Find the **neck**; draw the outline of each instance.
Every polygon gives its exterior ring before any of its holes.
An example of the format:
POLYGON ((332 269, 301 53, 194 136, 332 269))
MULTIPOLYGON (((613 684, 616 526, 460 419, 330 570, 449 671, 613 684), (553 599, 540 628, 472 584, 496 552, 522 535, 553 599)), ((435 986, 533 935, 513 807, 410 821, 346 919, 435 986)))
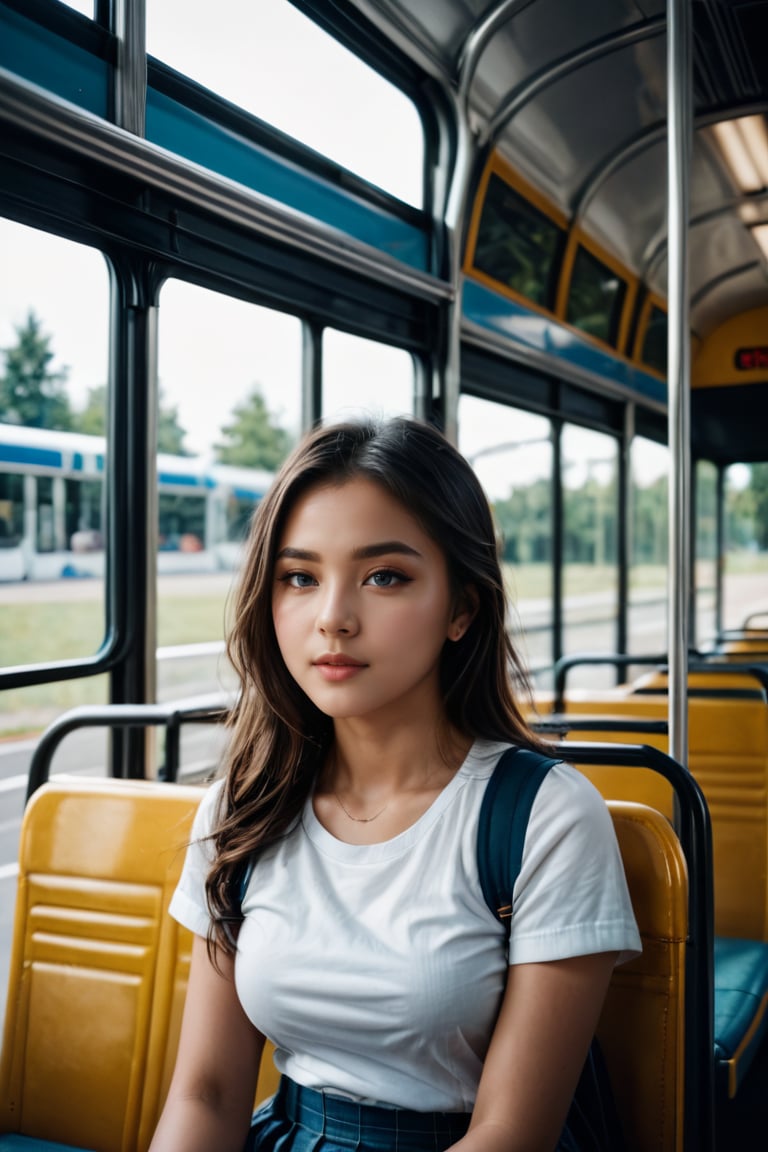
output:
POLYGON ((321 780, 322 785, 332 790, 363 792, 381 797, 405 790, 430 787, 434 780, 440 788, 453 775, 465 758, 472 741, 446 724, 439 729, 425 730, 419 726, 411 730, 402 728, 383 737, 361 732, 344 723, 338 723, 321 780))

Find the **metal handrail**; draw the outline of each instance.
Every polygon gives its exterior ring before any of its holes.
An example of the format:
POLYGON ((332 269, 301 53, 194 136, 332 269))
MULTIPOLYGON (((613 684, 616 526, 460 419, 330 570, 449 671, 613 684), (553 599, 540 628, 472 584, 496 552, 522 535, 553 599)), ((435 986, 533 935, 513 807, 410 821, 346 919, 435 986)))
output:
POLYGON ((715 1126, 714 977, 714 893, 711 819, 706 799, 697 781, 678 761, 653 747, 640 745, 564 741, 555 745, 556 754, 572 764, 645 768, 659 773, 670 783, 674 791, 679 822, 678 836, 687 862, 689 883, 688 898, 689 933, 686 951, 685 1027, 685 1119, 684 1144, 686 1152, 712 1152, 715 1126))
POLYGON ((232 706, 232 696, 222 693, 215 693, 162 704, 115 704, 100 706, 78 706, 62 714, 42 734, 30 762, 26 801, 48 779, 53 755, 64 738, 77 729, 88 727, 102 727, 114 729, 139 728, 154 726, 166 727, 165 762, 161 777, 166 780, 175 781, 178 775, 180 730, 184 723, 220 723, 226 718, 232 706))

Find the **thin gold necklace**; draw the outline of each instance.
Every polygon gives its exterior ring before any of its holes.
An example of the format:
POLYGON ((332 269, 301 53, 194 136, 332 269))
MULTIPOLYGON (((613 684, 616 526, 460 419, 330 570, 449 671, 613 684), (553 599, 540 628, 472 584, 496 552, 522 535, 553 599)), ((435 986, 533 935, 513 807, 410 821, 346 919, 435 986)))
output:
POLYGON ((375 814, 368 817, 357 817, 351 814, 343 803, 337 792, 334 789, 333 794, 339 805, 348 818, 354 822, 367 823, 374 821, 389 807, 389 802, 375 814))

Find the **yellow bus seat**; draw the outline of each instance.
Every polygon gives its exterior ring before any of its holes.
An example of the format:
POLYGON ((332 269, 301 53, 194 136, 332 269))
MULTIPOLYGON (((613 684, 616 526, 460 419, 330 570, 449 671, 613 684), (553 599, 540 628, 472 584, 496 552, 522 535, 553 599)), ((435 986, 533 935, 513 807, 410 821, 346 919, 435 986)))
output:
MULTIPOLYGON (((724 698, 692 697, 689 702, 689 765, 707 800, 712 822, 715 923, 714 980, 715 1022, 715 1068, 718 1093, 734 1098, 768 1032, 768 705, 752 696, 724 698)), ((665 780, 653 772, 635 768, 579 765, 606 798, 633 799, 650 805, 671 818, 672 790, 665 780)), ((569 731, 567 739, 637 744, 647 743, 666 751, 667 735, 634 732, 629 723, 623 731, 615 716, 608 717, 609 731, 600 730, 607 702, 601 692, 593 704, 600 714, 578 716, 578 728, 569 731)), ((648 695, 635 707, 627 697, 623 700, 624 720, 648 718, 649 708, 664 717, 667 699, 648 695)), ((577 720, 577 716, 566 713, 564 722, 577 720)), ((579 706, 589 705, 583 696, 579 706)))
MULTIPOLYGON (((200 789, 152 782, 98 781, 46 784, 31 799, 23 822, 13 950, 0 1075, 0 1149, 22 1152, 65 1152, 69 1150, 145 1152, 166 1093, 174 1061, 189 966, 191 936, 167 916, 167 905, 179 873, 200 789)), ((599 1030, 619 1102, 633 1149, 674 1149, 681 1124, 683 973, 686 926, 685 862, 668 823, 652 810, 624 802, 610 803, 644 945, 644 955, 616 970, 599 1030)), ((256 1101, 274 1092, 278 1077, 268 1051, 262 1064, 256 1101)))
POLYGON ((629 801, 608 801, 622 857, 633 906, 643 944, 642 955, 615 969, 598 1029, 629 1152, 669 1152, 683 1148, 684 1091, 685 964, 688 929, 688 872, 682 848, 668 821, 653 809, 629 801))
MULTIPOLYGON (((768 941, 768 705, 746 673, 746 695, 692 696, 688 702, 688 766, 704 792, 712 820, 716 935, 768 941)), ((632 720, 666 720, 669 711, 666 694, 580 693, 566 698, 566 710, 562 715, 564 732, 569 722, 579 724, 566 733, 565 738, 616 743, 644 743, 668 751, 668 737, 664 734, 647 734, 632 730, 632 720), (619 720, 627 720, 627 728, 622 730, 619 720), (584 727, 593 721, 594 728, 584 727)), ((657 774, 639 769, 612 770, 596 766, 587 772, 604 797, 631 799, 651 805, 671 817, 671 790, 657 774)))
MULTIPOLYGON (((0 1073, 0 1149, 24 1148, 26 1152, 67 1146, 104 1152, 141 1152, 148 1147, 166 1093, 174 1063, 189 968, 191 936, 167 915, 167 906, 180 871, 193 815, 202 793, 199 788, 152 782, 108 780, 47 784, 35 793, 25 811, 20 840, 18 885, 0 1073)), ((277 1079, 267 1058, 259 1094, 268 1095, 277 1079)))

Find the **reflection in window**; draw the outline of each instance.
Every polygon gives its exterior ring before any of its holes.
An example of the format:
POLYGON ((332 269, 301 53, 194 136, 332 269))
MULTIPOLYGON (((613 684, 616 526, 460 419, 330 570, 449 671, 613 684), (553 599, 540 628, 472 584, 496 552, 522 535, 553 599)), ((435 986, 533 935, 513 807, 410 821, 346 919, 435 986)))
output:
POLYGON ((655 305, 651 309, 648 324, 643 339, 641 354, 641 362, 665 376, 667 371, 667 314, 655 305))
POLYGON ((563 232, 551 219, 531 205, 493 172, 488 184, 479 226, 473 262, 474 267, 504 286, 545 307, 553 306, 556 268, 563 232))
POLYGON ((370 417, 382 418, 413 414, 415 380, 413 360, 409 353, 397 348, 332 329, 326 329, 323 334, 323 388, 322 413, 324 421, 341 420, 370 417))
POLYGON ((631 449, 631 519, 630 523, 631 539, 629 580, 628 647, 631 653, 660 654, 666 652, 668 644, 666 622, 667 590, 669 452, 667 446, 638 436, 633 439, 631 449))
POLYGON ((224 98, 406 202, 420 207, 423 202, 424 141, 422 124, 414 105, 405 95, 285 0, 229 0, 225 8, 181 0, 147 0, 147 52, 224 98))
POLYGON ((252 513, 299 433, 301 404, 301 324, 296 318, 179 281, 168 280, 160 293, 158 331, 158 640, 159 646, 158 699, 209 691, 229 675, 220 654, 225 632, 225 606, 242 557, 242 546, 252 513), (168 656, 180 646, 209 643, 212 649, 191 656, 168 656))
POLYGON ((617 344, 622 311, 626 294, 626 282, 618 277, 615 272, 583 247, 579 246, 575 258, 569 289, 566 319, 577 328, 613 346, 617 344))
POLYGON ((717 468, 710 462, 701 460, 696 462, 695 473, 696 548, 694 575, 695 611, 695 634, 690 638, 693 645, 700 647, 714 638, 716 631, 717 537, 717 468))
POLYGON ((498 531, 503 567, 513 609, 511 623, 515 641, 525 661, 533 670, 550 666, 552 662, 552 548, 553 526, 551 469, 552 465, 551 429, 548 419, 490 401, 463 394, 459 403, 459 447, 475 470, 492 504, 498 531))
POLYGON ((0 218, 0 472, 0 627, 2 664, 56 662, 92 656, 105 635, 103 514, 101 480, 105 452, 106 392, 108 365, 109 284, 106 264, 101 252, 0 218), (93 530, 92 547, 84 548, 81 530, 93 530))
POLYGON ((65 5, 92 19, 94 18, 94 10, 96 0, 61 0, 65 5))
POLYGON ((749 465, 736 464, 729 467, 725 474, 725 544, 723 594, 723 628, 741 629, 750 615, 760 612, 759 627, 765 627, 768 604, 766 593, 768 586, 768 463, 761 462, 749 465))
MULTIPOLYGON (((615 651, 618 613, 618 442, 607 435, 567 424, 562 435, 564 522, 563 614, 564 618, 563 647, 565 653, 615 651)), ((598 677, 595 670, 587 668, 584 673, 574 672, 573 685, 579 685, 581 676, 596 684, 598 677)), ((605 682, 613 675, 608 671, 605 682)))

